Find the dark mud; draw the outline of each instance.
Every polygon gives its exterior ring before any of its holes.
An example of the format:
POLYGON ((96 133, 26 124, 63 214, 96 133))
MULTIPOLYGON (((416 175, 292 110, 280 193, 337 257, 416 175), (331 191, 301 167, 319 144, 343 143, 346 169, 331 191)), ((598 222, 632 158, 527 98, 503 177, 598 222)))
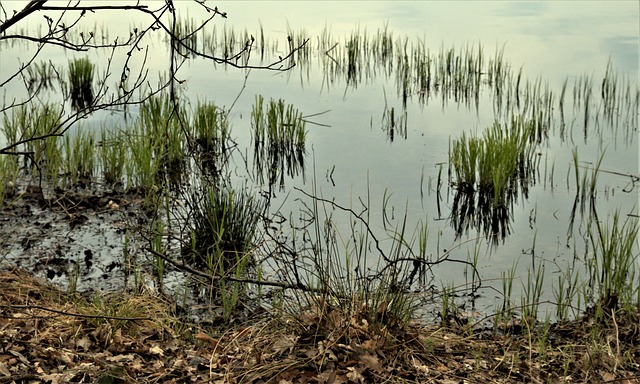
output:
POLYGON ((30 185, 5 198, 5 203, 0 211, 0 263, 3 268, 18 267, 48 280, 65 289, 74 289, 81 292, 91 292, 97 290, 114 291, 126 288, 131 284, 131 267, 124 255, 132 252, 136 245, 135 239, 131 234, 130 228, 141 224, 138 213, 140 205, 135 196, 118 193, 52 190, 48 193, 38 186, 30 185), (131 247, 127 252, 125 246, 131 247))
MULTIPOLYGON (((144 212, 142 197, 138 194, 84 190, 72 191, 57 189, 49 192, 37 186, 29 185, 6 197, 0 212, 0 270, 11 270, 15 268, 29 272, 35 277, 45 279, 68 292, 76 292, 88 295, 96 293, 149 291, 159 293, 171 298, 181 316, 199 323, 220 323, 223 318, 223 311, 215 292, 198 285, 183 272, 166 263, 162 275, 162 290, 158 290, 157 260, 143 249, 149 245, 149 241, 144 235, 149 229, 149 219, 144 212)), ((252 311, 239 304, 234 319, 246 319, 252 311)))

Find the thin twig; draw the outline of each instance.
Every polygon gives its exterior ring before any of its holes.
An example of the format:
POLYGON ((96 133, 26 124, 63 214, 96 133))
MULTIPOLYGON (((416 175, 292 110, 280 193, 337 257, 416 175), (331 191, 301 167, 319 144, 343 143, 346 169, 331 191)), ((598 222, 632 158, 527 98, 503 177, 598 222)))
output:
MULTIPOLYGON (((22 305, 0 304, 0 308, 21 309, 37 309, 62 315, 67 316, 85 318, 101 319, 116 320, 135 321, 150 320, 154 320, 149 317, 119 317, 115 316, 93 315, 74 313, 58 310, 51 308, 38 305, 22 305)), ((5 318, 13 319, 14 317, 0 315, 0 317, 5 318)))

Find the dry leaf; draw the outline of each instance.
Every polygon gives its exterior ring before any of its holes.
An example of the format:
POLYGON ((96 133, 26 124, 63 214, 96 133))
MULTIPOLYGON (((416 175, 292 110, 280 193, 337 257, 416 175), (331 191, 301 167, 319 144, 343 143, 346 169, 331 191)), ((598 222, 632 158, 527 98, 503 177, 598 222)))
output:
POLYGON ((79 339, 78 338, 75 342, 76 350, 78 347, 81 348, 85 352, 89 351, 93 343, 87 336, 84 336, 79 339))
POLYGON ((364 378, 361 373, 359 369, 356 367, 347 367, 348 373, 346 374, 347 378, 354 382, 364 383, 364 378))
POLYGON ((286 335, 283 337, 278 339, 273 343, 272 348, 273 353, 278 354, 287 351, 291 351, 295 346, 299 337, 297 336, 286 335))
POLYGON ((218 344, 219 340, 215 339, 203 332, 199 332, 195 337, 196 339, 204 342, 209 343, 212 348, 216 348, 218 344))
POLYGON ((335 382, 336 374, 335 370, 330 370, 332 371, 325 370, 317 375, 315 379, 316 379, 317 383, 322 384, 326 384, 333 383, 335 382))
POLYGON ((372 352, 378 349, 378 342, 370 339, 366 339, 361 345, 364 349, 372 352))
POLYGON ((124 363, 133 361, 136 357, 132 354, 127 354, 125 355, 109 356, 105 358, 108 361, 118 363, 124 363))
POLYGON ((121 345, 123 341, 122 332, 122 331, 119 327, 114 333, 113 331, 112 340, 113 338, 113 343, 117 346, 121 345))
POLYGON ((369 354, 364 354, 359 357, 360 359, 360 364, 366 368, 378 373, 382 373, 383 371, 382 365, 376 356, 369 354))
POLYGON ((150 347, 148 352, 155 355, 164 356, 164 352, 162 348, 161 348, 157 345, 150 347))
POLYGON ((61 382, 66 382, 66 380, 64 380, 64 374, 56 373, 58 374, 47 374, 43 375, 40 377, 43 381, 44 382, 52 384, 57 384, 61 382))
POLYGON ((6 364, 1 361, 0 362, 0 374, 2 374, 4 376, 9 377, 11 376, 11 372, 8 369, 6 365, 6 364))

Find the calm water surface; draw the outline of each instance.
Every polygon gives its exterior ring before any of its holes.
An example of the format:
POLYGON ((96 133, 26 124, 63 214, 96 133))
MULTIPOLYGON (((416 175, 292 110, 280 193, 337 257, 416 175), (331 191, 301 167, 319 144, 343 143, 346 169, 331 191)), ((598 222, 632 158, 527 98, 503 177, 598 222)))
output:
MULTIPOLYGON (((477 244, 482 250, 478 265, 486 286, 501 287, 500 276, 517 262, 517 278, 525 280, 533 258, 538 266, 545 263, 547 279, 542 299, 553 299, 551 284, 574 256, 588 257, 584 236, 587 217, 578 217, 572 231, 568 229, 576 193, 571 152, 576 147, 584 166, 595 163, 604 150, 603 170, 638 176, 638 125, 613 128, 594 118, 585 138, 581 109, 573 109, 571 91, 581 75, 593 76, 594 95, 599 95, 599 85, 609 62, 622 80, 637 92, 639 4, 635 1, 584 2, 576 1, 506 2, 463 1, 455 2, 417 1, 313 1, 309 2, 249 1, 221 1, 214 3, 229 16, 215 25, 258 35, 261 27, 276 53, 285 53, 286 39, 291 32, 308 35, 310 47, 317 47, 322 31, 330 31, 331 39, 342 47, 354 32, 373 35, 386 28, 395 38, 406 38, 409 45, 423 42, 430 53, 481 46, 487 60, 500 50, 512 74, 522 70, 522 82, 539 83, 555 95, 550 137, 536 148, 541 160, 536 184, 514 204, 509 236, 493 247, 475 230, 457 239, 449 221, 453 192, 445 182, 440 197, 435 191, 440 163, 446 178, 449 144, 463 133, 479 133, 499 118, 489 87, 482 89, 477 106, 436 97, 423 104, 415 94, 406 104, 407 128, 406 139, 398 136, 391 142, 381 127, 385 105, 399 112, 403 109, 393 75, 366 78, 356 86, 347 85, 343 75, 332 81, 322 64, 324 55, 312 48, 311 58, 286 73, 254 70, 249 72, 218 66, 203 60, 191 60, 180 69, 179 77, 187 80, 185 94, 191 101, 207 99, 231 109, 233 135, 241 148, 247 148, 250 161, 252 147, 250 113, 256 95, 285 100, 307 115, 322 114, 309 118, 308 135, 305 177, 287 178, 285 191, 277 192, 273 206, 284 204, 283 211, 299 212, 301 206, 295 199, 304 197, 293 186, 311 192, 311 180, 316 178, 316 194, 361 211, 360 199, 370 201, 371 226, 380 238, 386 238, 382 224, 383 197, 389 196, 388 209, 397 221, 407 214, 410 234, 420 220, 429 226, 429 253, 436 255, 452 249, 452 258, 465 260, 477 244), (568 85, 565 112, 565 134, 561 136, 557 100, 564 80, 568 85)), ((617 209, 622 215, 637 214, 639 186, 630 184, 630 178, 610 173, 601 173, 598 183, 597 210, 602 221, 617 209)), ((434 285, 466 283, 460 266, 445 263, 435 271, 434 285)), ((111 36, 126 32, 134 21, 105 13, 95 24, 107 27, 111 36)), ((2 47, 1 80, 26 55, 26 49, 2 47)), ((164 71, 168 66, 165 42, 150 42, 149 68, 164 71)), ((197 21, 204 17, 197 8, 186 2, 175 2, 181 13, 197 21)), ((493 309, 495 292, 484 289, 479 307, 493 309)), ((339 230, 349 231, 349 218, 336 212, 333 217, 339 230)), ((64 64, 74 54, 60 55, 60 51, 46 52, 53 62, 64 64)), ((89 126, 119 118, 103 114, 88 119, 89 126)), ((237 171, 238 183, 251 179, 250 175, 237 171)), ((101 53, 88 54, 105 68, 101 53)), ((523 286, 514 282, 514 294, 516 298, 523 286)), ((23 2, 8 2, 8 8, 19 8, 23 2)), ((239 169, 245 166, 240 159, 236 159, 239 169)), ((122 59, 116 58, 115 69, 122 59)))

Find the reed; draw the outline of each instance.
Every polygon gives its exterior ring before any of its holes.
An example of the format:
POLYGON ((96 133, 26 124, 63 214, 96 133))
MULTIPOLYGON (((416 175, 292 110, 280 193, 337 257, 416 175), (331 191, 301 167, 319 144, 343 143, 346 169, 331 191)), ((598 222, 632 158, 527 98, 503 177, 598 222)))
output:
POLYGON ((69 67, 68 74, 69 86, 71 93, 71 97, 72 107, 78 110, 82 110, 90 106, 94 100, 92 85, 94 80, 95 68, 94 64, 87 58, 77 58, 69 61, 69 67))
POLYGON ((95 170, 96 161, 95 152, 95 140, 94 133, 86 130, 80 130, 73 135, 64 135, 64 147, 63 151, 64 155, 63 166, 64 173, 67 180, 67 184, 75 187, 88 185, 92 180, 95 170))
POLYGON ((363 62, 362 57, 362 51, 366 52, 366 47, 363 48, 359 31, 354 31, 345 43, 346 51, 345 59, 346 73, 346 83, 353 86, 357 85, 361 79, 361 67, 363 62))
POLYGON ((126 146, 126 141, 121 130, 117 128, 111 130, 106 127, 102 127, 100 134, 101 139, 98 154, 100 161, 102 171, 102 175, 106 183, 112 186, 121 183, 124 175, 125 165, 127 158, 128 149, 126 146))
POLYGON ((386 132, 387 137, 392 143, 397 135, 402 138, 406 140, 407 138, 407 112, 404 108, 402 112, 396 112, 394 107, 389 108, 386 102, 386 96, 385 99, 385 105, 382 117, 382 130, 386 132))
POLYGON ((525 184, 530 174, 533 162, 534 150, 531 140, 533 129, 533 122, 525 122, 520 118, 514 118, 509 127, 504 127, 497 122, 484 133, 483 137, 474 137, 468 138, 464 132, 460 139, 454 141, 451 147, 449 157, 450 165, 453 169, 454 178, 453 185, 460 191, 490 193, 497 205, 505 205, 508 191, 513 191, 520 181, 521 186, 525 184))
POLYGON ((196 142, 203 151, 215 155, 219 155, 225 153, 230 137, 230 125, 227 112, 226 112, 212 103, 206 102, 198 102, 193 118, 193 129, 196 142))
POLYGON ((189 206, 192 210, 190 226, 191 230, 191 247, 188 260, 195 265, 217 273, 222 272, 221 276, 237 273, 237 267, 247 267, 248 258, 254 246, 253 242, 258 229, 258 220, 263 207, 261 202, 243 190, 235 190, 227 187, 211 186, 207 187, 203 186, 192 194, 189 206))
POLYGON ((254 141, 254 169, 258 179, 263 182, 266 176, 269 185, 274 185, 279 179, 281 188, 284 186, 284 178, 285 174, 293 176, 304 172, 304 160, 306 136, 305 123, 301 112, 295 109, 293 105, 286 105, 283 100, 276 101, 271 99, 268 106, 265 106, 263 97, 258 95, 251 114, 252 130, 254 141))
POLYGON ((2 208, 6 198, 14 195, 16 191, 16 184, 19 172, 19 166, 17 157, 8 155, 0 155, 0 209, 2 208))
POLYGON ((147 192, 156 186, 159 172, 161 168, 161 158, 158 154, 154 153, 154 143, 152 137, 148 137, 145 130, 140 122, 136 122, 131 133, 127 137, 130 150, 130 154, 125 164, 125 172, 127 176, 127 189, 132 190, 139 189, 147 192))
POLYGON ((150 155, 158 163, 156 170, 152 172, 159 178, 163 177, 174 187, 180 187, 185 168, 189 133, 190 129, 188 125, 189 118, 185 104, 178 100, 172 100, 167 93, 147 99, 140 107, 140 114, 137 124, 137 135, 146 138, 147 143, 139 143, 138 145, 148 146, 149 154, 144 154, 147 159, 150 155))
POLYGON ((542 291, 544 283, 544 275, 545 267, 544 264, 538 268, 527 268, 527 275, 526 284, 523 284, 523 294, 521 297, 521 303, 522 311, 521 320, 527 329, 531 330, 535 327, 538 316, 540 299, 542 295, 542 291))
POLYGON ((581 290, 582 292, 585 288, 585 282, 580 281, 580 276, 574 265, 569 265, 559 274, 557 284, 552 286, 555 302, 556 313, 555 316, 556 321, 561 322, 570 320, 569 311, 572 310, 573 319, 580 313, 580 303, 579 299, 581 290))
POLYGON ((44 154, 45 164, 44 169, 49 181, 53 186, 57 186, 62 167, 63 157, 61 139, 59 136, 51 136, 44 139, 44 154))
MULTIPOLYGON (((46 166, 47 158, 47 154, 51 155, 55 155, 55 149, 50 147, 55 141, 54 136, 56 136, 59 129, 62 113, 62 109, 45 103, 44 105, 32 106, 23 105, 12 110, 11 115, 5 114, 3 119, 2 132, 6 139, 10 149, 8 153, 21 153, 24 160, 23 167, 28 171, 36 173, 40 173, 42 167, 46 166)), ((46 173, 50 174, 53 170, 42 170, 46 173)), ((58 159, 52 157, 51 161, 54 162, 58 159)))
POLYGON ((596 220, 589 229, 589 238, 592 246, 594 257, 590 259, 587 265, 589 274, 589 286, 594 288, 594 292, 596 299, 595 305, 607 313, 618 310, 623 303, 634 305, 638 305, 637 300, 640 283, 640 276, 638 272, 639 249, 638 234, 640 227, 636 217, 629 217, 623 221, 616 210, 606 224, 596 220))

